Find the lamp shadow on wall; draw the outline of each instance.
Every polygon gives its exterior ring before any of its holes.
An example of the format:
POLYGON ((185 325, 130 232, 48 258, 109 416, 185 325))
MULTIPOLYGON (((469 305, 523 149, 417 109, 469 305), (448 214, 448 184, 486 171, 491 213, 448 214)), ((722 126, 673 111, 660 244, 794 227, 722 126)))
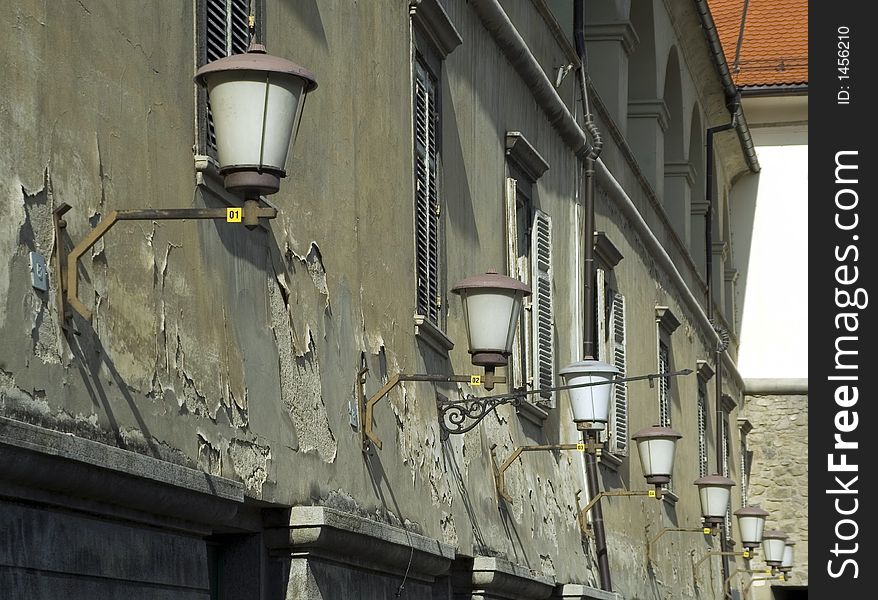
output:
POLYGON ((100 340, 89 324, 77 316, 72 317, 77 320, 76 326, 80 334, 73 334, 69 331, 64 332, 73 357, 73 363, 76 367, 93 405, 105 414, 117 447, 147 454, 156 458, 163 458, 160 449, 142 416, 126 382, 119 373, 100 340), (108 383, 114 384, 118 390, 117 394, 123 398, 135 420, 146 444, 146 448, 132 448, 130 443, 125 440, 113 410, 112 403, 101 379, 101 365, 105 366, 111 379, 108 383))

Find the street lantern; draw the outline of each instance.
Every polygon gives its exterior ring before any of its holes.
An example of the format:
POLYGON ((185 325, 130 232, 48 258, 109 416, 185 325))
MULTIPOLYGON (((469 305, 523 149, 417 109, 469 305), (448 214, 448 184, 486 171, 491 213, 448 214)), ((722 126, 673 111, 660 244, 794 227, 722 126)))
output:
MULTIPOLYGON (((769 566, 778 567, 782 564, 784 557, 788 535, 782 531, 778 530, 773 530, 764 533, 763 538, 763 548, 764 560, 769 566)), ((792 550, 790 556, 792 559, 792 550)))
POLYGON ((794 558, 794 550, 795 542, 791 541, 786 541, 785 543, 784 550, 780 566, 780 570, 791 570, 793 566, 794 558))
POLYGON ((757 505, 743 507, 734 513, 738 520, 739 529, 742 543, 744 547, 751 549, 757 548, 762 541, 765 521, 769 513, 757 505))
POLYGON ((592 359, 587 359, 566 366, 558 372, 565 378, 566 385, 596 384, 585 387, 575 388, 569 390, 574 420, 582 429, 590 429, 603 430, 609 419, 609 403, 613 393, 614 384, 609 382, 620 372, 615 366, 592 359))
POLYGON ((267 54, 263 44, 252 43, 246 53, 229 56, 209 63, 198 69, 195 78, 197 83, 207 88, 215 132, 220 173, 224 175, 224 186, 230 191, 243 194, 246 198, 278 192, 280 179, 286 176, 285 166, 289 147, 295 136, 306 94, 318 86, 310 71, 286 59, 267 54))
POLYGON ((728 509, 731 489, 735 484, 733 480, 717 474, 697 478, 694 483, 698 487, 700 496, 702 515, 705 523, 709 524, 713 527, 723 522, 728 509))
POLYGON ((640 430, 631 436, 637 446, 643 472, 647 482, 659 487, 670 482, 672 476, 676 442, 683 437, 680 433, 668 427, 652 426, 640 430))
POLYGON ((493 374, 496 367, 505 366, 511 353, 515 333, 521 311, 524 297, 531 295, 531 289, 519 280, 498 274, 493 270, 484 274, 467 278, 459 282, 452 288, 452 292, 461 296, 472 363, 485 368, 486 373, 493 374))

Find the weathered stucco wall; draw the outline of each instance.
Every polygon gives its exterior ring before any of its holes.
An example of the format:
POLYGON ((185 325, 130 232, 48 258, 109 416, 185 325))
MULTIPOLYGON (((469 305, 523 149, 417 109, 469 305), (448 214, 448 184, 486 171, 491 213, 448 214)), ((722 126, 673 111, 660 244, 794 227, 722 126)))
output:
MULTIPOLYGON (((53 254, 51 209, 66 201, 69 243, 75 243, 113 208, 223 207, 229 200, 211 173, 196 174, 192 151, 195 139, 194 30, 192 3, 169 0, 122 6, 85 0, 74 3, 19 2, 12 10, 10 31, 0 39, 5 84, 0 91, 1 166, 0 193, 6 217, 0 225, 0 414, 242 481, 247 498, 285 506, 319 504, 397 525, 454 546, 461 555, 498 556, 561 581, 595 584, 592 543, 583 543, 575 519, 577 491, 584 489, 582 457, 574 453, 528 455, 508 471, 511 505, 499 504, 492 477, 491 447, 500 461, 519 444, 577 442, 564 393, 540 430, 505 406, 467 435, 441 441, 435 406, 436 393, 455 398, 468 387, 406 383, 377 407, 376 427, 385 447, 363 458, 359 432, 349 423, 357 373, 365 360, 368 395, 395 372, 471 372, 459 300, 447 294, 447 334, 457 345, 446 357, 413 336, 415 296, 412 208, 411 37, 407 2, 268 2, 265 40, 270 52, 291 58, 315 71, 320 86, 309 99, 281 192, 270 199, 280 215, 269 227, 251 231, 221 222, 147 222, 118 224, 83 260, 81 298, 96 312, 92 324, 75 320, 76 335, 62 336, 55 308, 56 280, 47 294, 29 286, 28 251, 53 254)), ((576 161, 465 0, 443 3, 464 41, 446 60, 442 88, 443 215, 446 284, 505 263, 506 241, 502 226, 506 131, 521 131, 551 166, 535 188, 536 206, 553 216, 557 368, 579 358, 578 294, 569 290, 577 278, 576 161)), ((706 580, 694 587, 689 549, 705 552, 715 541, 665 535, 653 566, 645 562, 647 528, 697 526, 696 375, 673 382, 673 426, 686 434, 678 449, 675 477, 676 504, 644 499, 610 499, 603 501, 616 589, 631 598, 711 597, 718 587, 718 560, 702 568, 706 580)), ((672 368, 696 368, 696 360, 712 360, 713 340, 613 201, 599 189, 597 229, 605 232, 625 257, 616 272, 628 303, 629 374, 656 372, 655 306, 669 306, 682 324, 672 337, 672 368)), ((673 258, 681 256, 668 223, 615 140, 608 137, 604 158, 673 258)), ((521 1, 512 8, 544 66, 566 63, 531 3, 521 1)), ((630 432, 658 421, 657 391, 641 381, 629 386, 630 432)), ((634 449, 619 465, 602 470, 604 487, 645 487, 634 449)), ((716 98, 712 83, 685 67, 686 91, 716 98)), ((681 273, 700 299, 704 290, 690 261, 681 259, 681 273)), ((573 111, 572 74, 559 92, 573 111)), ((677 35, 667 14, 660 22, 664 40, 677 35)), ((727 392, 738 397, 737 381, 727 377, 727 392)))

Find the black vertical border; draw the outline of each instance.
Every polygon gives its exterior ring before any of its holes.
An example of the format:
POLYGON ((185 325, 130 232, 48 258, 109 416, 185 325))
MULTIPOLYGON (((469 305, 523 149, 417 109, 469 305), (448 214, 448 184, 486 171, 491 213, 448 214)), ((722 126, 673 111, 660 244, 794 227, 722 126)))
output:
POLYGON ((809 2, 809 487, 809 595, 817 599, 874 597, 875 515, 878 504, 874 492, 878 459, 876 450, 875 379, 878 342, 874 329, 875 277, 878 270, 876 196, 876 109, 878 102, 872 91, 878 60, 878 32, 873 18, 873 2, 835 1, 809 2), (857 179, 857 183, 836 183, 836 154, 843 151, 857 151, 856 155, 845 155, 842 162, 859 165, 857 170, 841 171, 841 179, 857 179), (840 385, 856 386, 859 400, 851 406, 839 406, 835 396, 840 385), (845 303, 844 290, 852 294, 859 288, 869 295, 864 307, 838 306, 845 303), (847 463, 857 465, 857 472, 830 472, 830 454, 838 464, 845 453, 847 463), (842 356, 842 362, 855 368, 840 369, 836 367, 838 337, 854 337, 840 342, 841 348, 858 352, 842 356), (837 433, 847 442, 857 442, 857 449, 835 449, 837 433), (840 204, 854 207, 843 211, 836 206, 836 194, 845 188, 856 193, 841 192, 840 204), (857 380, 845 381, 828 379, 837 375, 857 376, 857 380), (849 428, 854 417, 858 420, 855 430, 842 433, 837 427, 849 428), (856 314, 856 318, 839 320, 840 313, 856 314), (832 493, 846 486, 857 493, 832 493), (849 280, 856 274, 857 281, 843 285, 836 279, 849 280), (844 329, 856 324, 856 332, 844 329), (844 92, 851 96, 844 105, 844 92))

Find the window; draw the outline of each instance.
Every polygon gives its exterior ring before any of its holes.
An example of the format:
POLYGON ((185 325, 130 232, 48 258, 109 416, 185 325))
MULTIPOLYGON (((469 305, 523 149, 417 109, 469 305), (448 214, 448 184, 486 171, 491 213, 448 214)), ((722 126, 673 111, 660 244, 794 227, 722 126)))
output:
POLYGON ((708 466, 707 423, 708 418, 707 395, 706 382, 699 380, 698 384, 697 401, 698 443, 698 467, 699 477, 705 477, 708 473, 708 466))
MULTIPOLYGON (((619 377, 625 377, 627 373, 625 297, 619 291, 614 269, 623 257, 603 232, 597 232, 595 243, 596 276, 594 289, 595 293, 595 323, 597 359, 614 365, 619 371, 619 377)), ((627 455, 628 443, 628 404, 626 383, 617 383, 614 388, 614 396, 611 400, 610 411, 610 419, 607 430, 607 447, 609 452, 618 456, 627 455)))
MULTIPOLYGON (((657 373, 666 373, 674 371, 671 350, 671 335, 676 330, 680 323, 668 306, 655 306, 657 349, 657 373)), ((674 383, 670 377, 660 377, 657 382, 658 406, 658 422, 661 427, 671 427, 673 408, 673 395, 674 383)), ((672 484, 668 484, 662 487, 668 491, 673 492, 672 484)))
POLYGON ((440 207, 438 182, 439 174, 439 139, 440 119, 437 78, 428 67, 423 56, 418 54, 415 65, 414 90, 414 142, 415 200, 414 204, 415 222, 415 249, 417 284, 416 289, 417 313, 441 329, 441 318, 442 299, 440 288, 439 267, 440 263, 439 248, 440 207))
MULTIPOLYGON (((536 208, 534 183, 548 169, 548 165, 520 132, 506 132, 507 173, 505 203, 507 230, 507 267, 509 276, 516 278, 530 286, 533 293, 525 302, 514 343, 510 369, 514 388, 532 389, 553 387, 555 378, 554 325, 552 277, 552 223, 550 215, 536 208)), ((534 400, 548 408, 554 408, 554 393, 542 391, 534 400)))
MULTIPOLYGON (((731 451, 732 443, 731 439, 730 416, 736 405, 732 398, 727 395, 723 395, 721 404, 722 412, 722 417, 720 425, 721 429, 721 439, 722 475, 726 477, 731 477, 731 462, 732 458, 731 451)), ((726 536, 731 539, 732 533, 732 527, 733 523, 732 518, 731 502, 730 500, 725 519, 726 536)))
MULTIPOLYGON (((721 451, 722 461, 722 475, 726 477, 730 477, 730 445, 729 432, 728 413, 724 411, 721 426, 721 439, 722 447, 721 451)), ((725 516, 725 529, 727 537, 731 537, 732 533, 731 502, 727 508, 727 512, 725 516)))
MULTIPOLYGON (((246 52, 254 33, 262 28, 255 16, 263 14, 262 5, 264 0, 196 0, 199 17, 199 29, 198 33, 199 45, 199 66, 227 56, 246 52), (254 16, 253 28, 250 27, 250 15, 254 16)), ((210 156, 216 160, 216 143, 209 103, 206 92, 199 87, 198 126, 198 139, 197 143, 199 154, 210 156)))
MULTIPOLYGON (((670 386, 669 378, 663 377, 658 379, 659 401, 659 425, 663 427, 671 427, 671 409, 670 386)), ((659 341, 658 366, 657 373, 665 373, 670 371, 670 355, 668 347, 665 342, 659 341)))
POLYGON ((698 469, 699 477, 704 477, 710 473, 708 454, 709 442, 708 443, 709 406, 708 383, 714 375, 714 370, 706 360, 697 360, 697 413, 698 435, 698 469))
POLYGON ((749 450, 747 440, 747 436, 753 427, 749 420, 738 418, 740 445, 740 473, 742 502, 742 506, 749 506, 749 484, 752 455, 749 450))
POLYGON ((418 335, 422 330, 426 335, 425 340, 437 350, 447 352, 454 344, 444 336, 444 275, 442 271, 441 188, 441 116, 442 112, 440 87, 443 62, 447 55, 462 43, 462 39, 440 3, 435 0, 425 0, 411 8, 410 13, 414 33, 412 78, 413 101, 414 240, 416 283, 415 304, 415 330, 418 335))

